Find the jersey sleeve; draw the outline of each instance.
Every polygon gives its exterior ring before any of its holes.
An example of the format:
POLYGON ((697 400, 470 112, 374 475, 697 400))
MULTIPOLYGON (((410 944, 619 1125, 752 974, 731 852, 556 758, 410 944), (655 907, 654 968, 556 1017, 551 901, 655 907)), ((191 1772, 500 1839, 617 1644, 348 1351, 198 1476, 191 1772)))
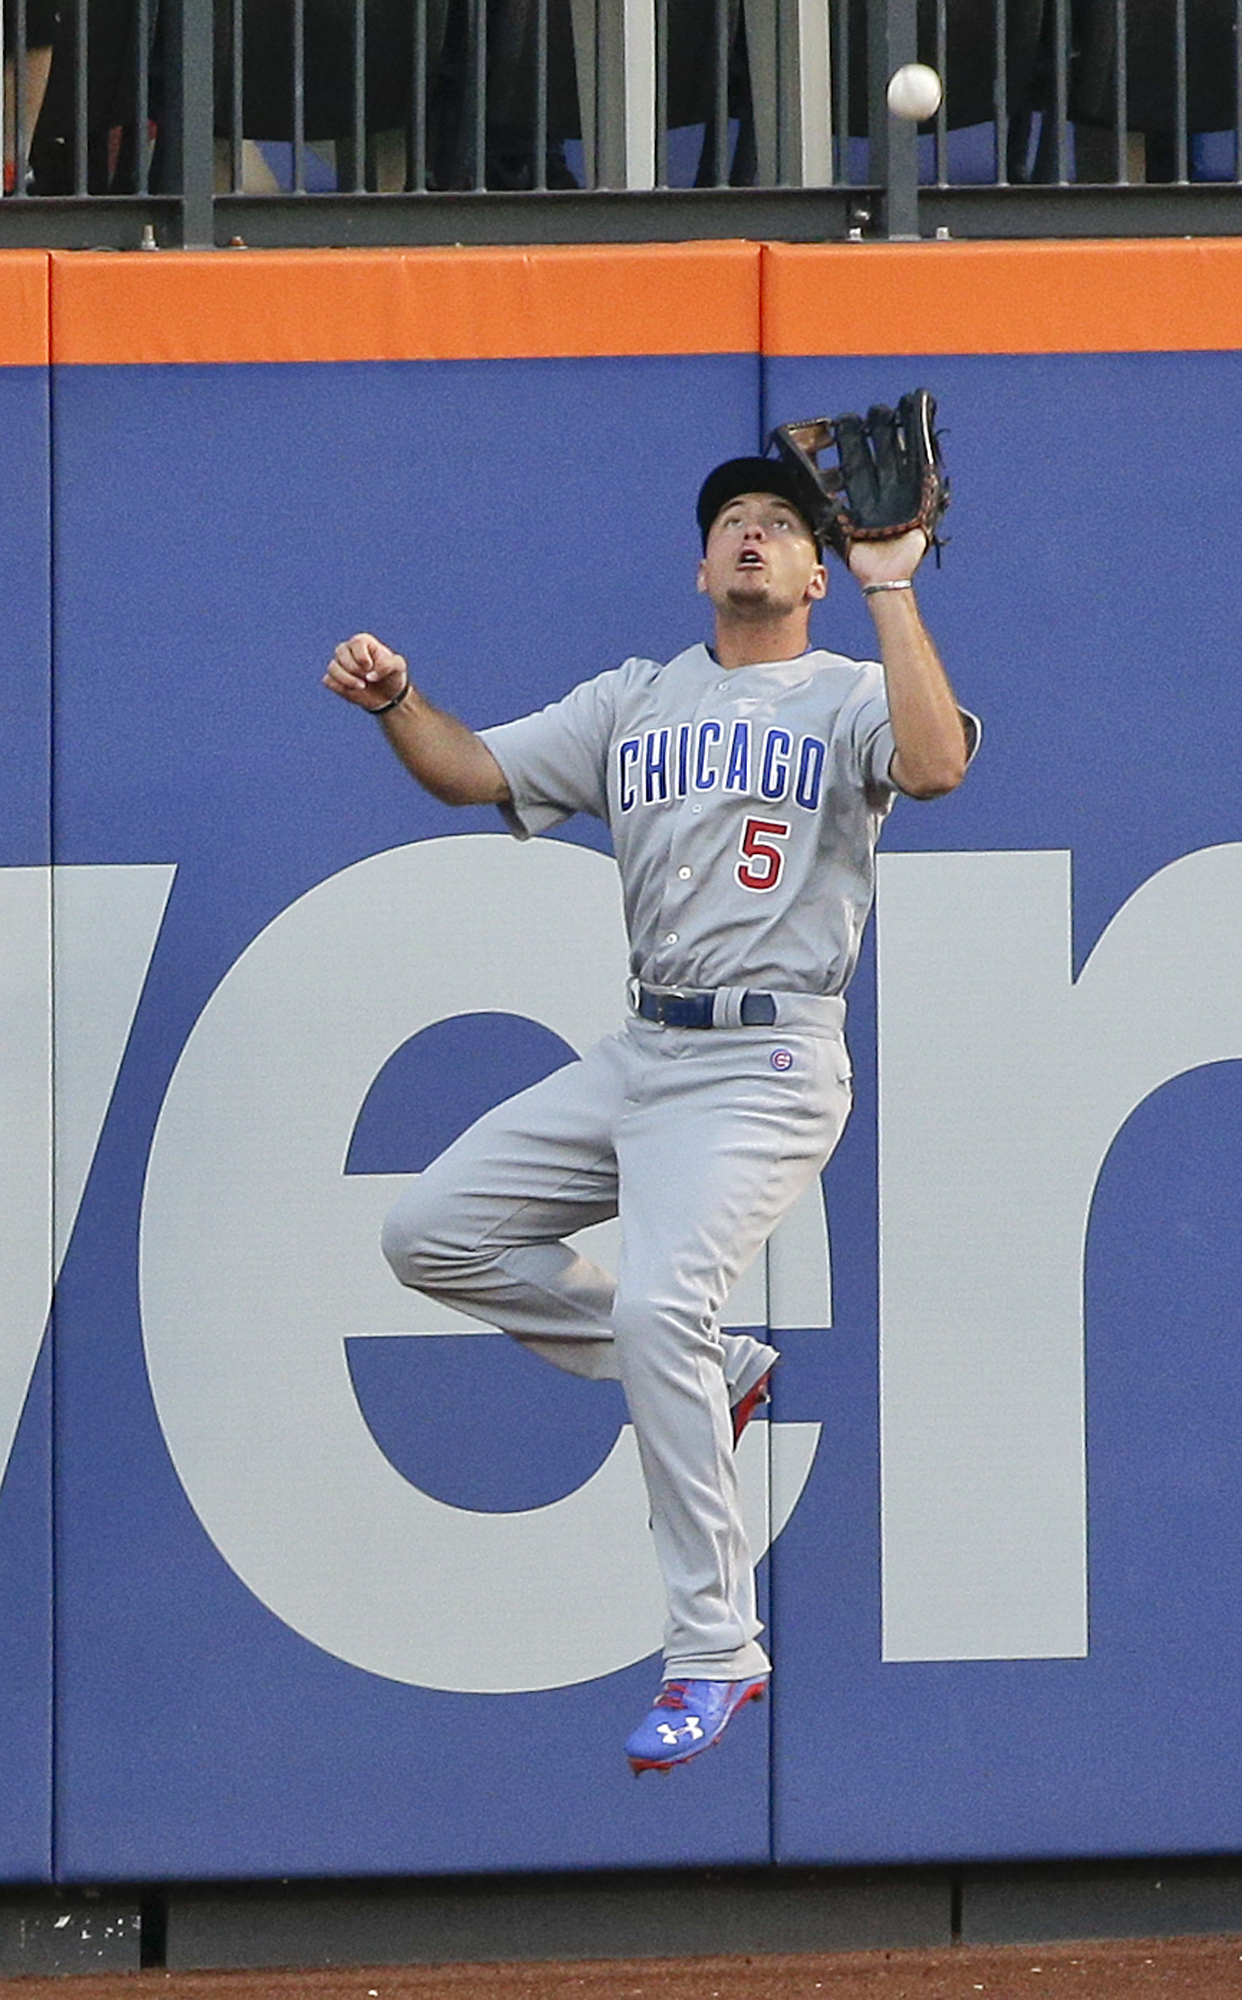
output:
POLYGON ((601 819, 607 816, 607 759, 616 706, 616 672, 608 672, 576 687, 566 697, 532 714, 478 732, 500 766, 511 792, 512 804, 501 809, 507 825, 519 839, 543 833, 581 810, 601 819))
POLYGON ((897 790, 890 776, 890 766, 896 747, 888 708, 882 667, 877 663, 866 663, 864 677, 849 718, 849 733, 857 782, 873 805, 886 810, 897 790))
MULTIPOLYGON (((889 772, 896 747, 883 684, 883 668, 876 663, 872 670, 879 678, 879 687, 869 687, 860 699, 852 719, 852 730, 859 780, 872 803, 884 808, 891 804, 898 790, 889 772)), ((982 723, 972 712, 958 707, 966 739, 968 769, 977 751, 982 733, 982 723)))

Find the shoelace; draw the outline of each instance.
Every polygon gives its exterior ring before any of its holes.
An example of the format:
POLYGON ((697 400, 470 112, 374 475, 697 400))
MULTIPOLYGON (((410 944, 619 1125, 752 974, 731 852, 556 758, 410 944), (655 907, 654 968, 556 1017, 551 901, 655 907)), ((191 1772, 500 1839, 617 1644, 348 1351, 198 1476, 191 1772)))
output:
POLYGON ((688 1684, 678 1681, 671 1681, 663 1684, 662 1691, 653 1705, 682 1711, 686 1706, 686 1697, 688 1684))

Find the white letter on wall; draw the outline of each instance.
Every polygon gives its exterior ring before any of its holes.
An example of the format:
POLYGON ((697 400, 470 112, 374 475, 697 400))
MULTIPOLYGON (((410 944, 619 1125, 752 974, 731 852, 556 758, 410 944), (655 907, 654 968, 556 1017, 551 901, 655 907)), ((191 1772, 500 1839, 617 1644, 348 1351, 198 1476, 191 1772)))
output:
POLYGON ((0 870, 0 1269, 0 1479, 6 1469, 48 1317, 52 1290, 67 1248, 160 927, 174 869, 158 865, 9 868, 0 870))
MULTIPOLYGON (((345 1353, 351 1334, 477 1334, 478 1325, 397 1286, 377 1248, 381 1220, 403 1177, 343 1173, 354 1124, 374 1077, 403 1042, 439 1019, 491 1009, 541 1022, 578 1050, 617 1025, 626 974, 615 867, 604 855, 562 842, 519 845, 500 836, 467 835, 382 852, 321 883, 271 923, 225 977, 195 1026, 169 1088, 150 1155, 142 1228, 142 1312, 150 1378, 170 1454, 197 1515, 227 1562, 266 1606, 318 1646, 379 1675, 446 1690, 503 1692, 571 1684, 620 1669, 658 1648, 664 1608, 630 1426, 586 1484, 548 1507, 494 1514, 449 1506, 407 1481, 379 1450, 355 1398, 345 1353)), ((771 1425, 777 1533, 810 1471, 819 1425, 771 1425)), ((769 1543, 764 1426, 752 1426, 738 1455, 755 1555, 769 1543)))
POLYGON ((1083 1281, 1086 1230, 1093 1192, 1108 1149, 1128 1117, 1149 1094, 1187 1069, 1242 1056, 1242 844, 1194 852, 1150 878, 1110 922, 1075 984, 1071 979, 1070 856, 1061 852, 891 855, 881 861, 879 917, 880 1171, 884 1657, 893 1660, 1077 1657, 1087 1651, 1083 1281))

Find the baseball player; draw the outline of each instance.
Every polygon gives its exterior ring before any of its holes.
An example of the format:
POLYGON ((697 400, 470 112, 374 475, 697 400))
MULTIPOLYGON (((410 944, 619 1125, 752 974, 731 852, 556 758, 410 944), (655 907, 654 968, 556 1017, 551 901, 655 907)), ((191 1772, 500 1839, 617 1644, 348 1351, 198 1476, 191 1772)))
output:
POLYGON ((814 512, 792 467, 776 459, 749 458, 718 465, 698 496, 703 552, 696 582, 710 604, 715 636, 663 663, 633 657, 537 713, 476 733, 420 694, 401 655, 365 632, 337 646, 324 681, 335 694, 372 712, 412 776, 446 804, 493 803, 520 839, 586 811, 608 822, 622 879, 632 977, 625 1025, 575 1061, 486 1114, 412 1183, 386 1220, 382 1248, 400 1281, 500 1328, 555 1365, 585 1377, 621 1379, 636 1435, 668 1603, 662 1687, 625 1749, 634 1772, 683 1764, 719 1739, 735 1711, 764 1693, 771 1667, 760 1641, 751 1558, 739 1510, 734 1448, 778 1357, 769 1345, 717 1325, 728 1290, 835 1148, 852 1102, 843 1002, 872 898, 874 844, 896 793, 932 799, 961 783, 977 726, 959 709, 916 603, 912 580, 930 540, 924 528, 850 546, 849 565, 874 614, 880 661, 862 664, 809 646, 809 616, 828 588, 814 512), (576 1231, 620 1213, 623 1242, 615 1281, 566 1242, 576 1231))

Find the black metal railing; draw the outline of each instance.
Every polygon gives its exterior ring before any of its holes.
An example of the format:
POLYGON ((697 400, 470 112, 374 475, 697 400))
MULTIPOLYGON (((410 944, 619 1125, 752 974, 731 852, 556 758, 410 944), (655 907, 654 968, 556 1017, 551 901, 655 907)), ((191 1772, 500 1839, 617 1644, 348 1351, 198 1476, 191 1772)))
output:
POLYGON ((0 205, 0 247, 665 240, 708 235, 823 240, 861 235, 1230 234, 1242 226, 1242 0, 4 0, 6 197, 0 205), (918 59, 944 79, 940 110, 919 128, 889 114, 885 91, 893 70, 918 59))

